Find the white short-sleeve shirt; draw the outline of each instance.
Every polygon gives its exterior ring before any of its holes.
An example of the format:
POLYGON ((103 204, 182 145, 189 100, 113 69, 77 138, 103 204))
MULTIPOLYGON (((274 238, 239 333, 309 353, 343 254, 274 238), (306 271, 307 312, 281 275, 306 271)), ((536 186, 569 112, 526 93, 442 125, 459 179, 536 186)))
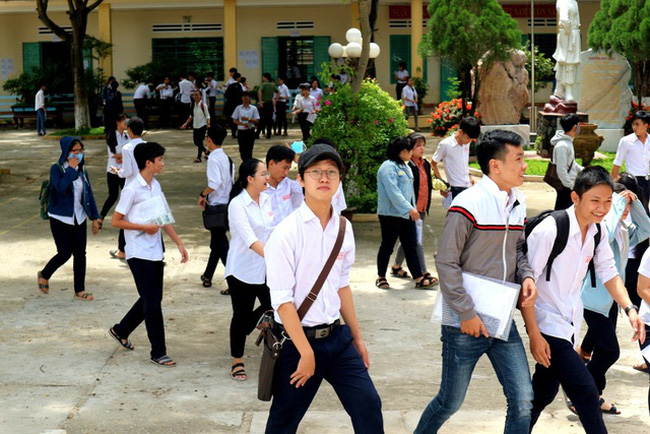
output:
POLYGON ((134 150, 137 145, 145 141, 140 138, 134 138, 122 146, 122 166, 118 173, 119 176, 126 179, 125 185, 128 185, 135 177, 139 175, 139 169, 136 161, 134 155, 134 150))
POLYGON ((114 168, 121 169, 122 164, 116 162, 115 158, 115 154, 119 154, 122 154, 122 150, 125 144, 129 142, 129 137, 125 130, 122 134, 117 131, 115 132, 117 141, 116 150, 114 155, 114 153, 111 152, 110 147, 107 146, 108 158, 106 171, 109 173, 113 173, 111 170, 111 166, 116 167, 114 168))
POLYGON ((650 134, 646 133, 645 143, 641 142, 636 134, 633 133, 620 139, 613 165, 620 166, 625 162, 627 172, 634 176, 648 176, 649 172, 650 158, 650 134))
POLYGON ((208 186, 214 190, 207 196, 208 205, 227 204, 232 187, 234 183, 234 178, 235 172, 234 165, 225 153, 222 148, 217 148, 209 154, 207 168, 208 186))
POLYGON ((174 94, 174 90, 170 83, 170 85, 166 85, 163 83, 158 86, 158 87, 162 87, 159 92, 160 92, 160 98, 163 99, 168 99, 173 98, 174 94))
POLYGON ((136 90, 134 94, 133 99, 145 99, 147 98, 149 93, 149 89, 147 85, 143 84, 141 84, 136 90))
POLYGON ((266 189, 262 194, 269 196, 274 215, 273 222, 273 226, 276 226, 302 204, 304 197, 301 185, 296 181, 285 177, 275 188, 268 184, 266 189))
MULTIPOLYGON (((644 254, 641 260, 638 272, 646 278, 650 278, 650 248, 644 254)), ((650 305, 644 300, 642 300, 640 308, 640 314, 642 314, 642 319, 644 323, 650 326, 650 305)))
POLYGON ((444 162, 445 171, 447 176, 447 180, 452 187, 470 187, 471 185, 469 174, 469 157, 470 149, 469 144, 461 145, 457 142, 454 134, 444 139, 439 143, 434 154, 433 159, 436 163, 444 162))
POLYGON ((405 69, 402 71, 396 71, 396 72, 398 79, 398 83, 405 84, 407 81, 409 74, 409 72, 405 69))
POLYGON ((249 127, 238 125, 238 130, 245 130, 256 127, 253 123, 240 120, 244 117, 251 119, 260 119, 258 110, 254 105, 249 105, 247 109, 243 104, 236 107, 232 115, 232 118, 244 123, 248 123, 249 127))

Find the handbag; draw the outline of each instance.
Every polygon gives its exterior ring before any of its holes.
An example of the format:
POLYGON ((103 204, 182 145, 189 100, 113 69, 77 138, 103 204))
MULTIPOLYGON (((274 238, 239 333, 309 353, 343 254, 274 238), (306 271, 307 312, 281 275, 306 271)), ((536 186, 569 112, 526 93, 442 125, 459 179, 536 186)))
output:
MULTIPOLYGON (((549 185, 556 190, 559 191, 563 190, 565 188, 557 174, 557 168, 556 164, 550 161, 543 179, 543 181, 549 185)), ((572 160, 569 166, 569 172, 573 164, 572 160)))
MULTIPOLYGON (((278 336, 274 331, 274 326, 273 317, 265 313, 258 324, 261 331, 260 335, 256 341, 256 345, 264 344, 262 357, 260 365, 258 385, 258 399, 262 401, 270 401, 272 396, 276 362, 280 356, 283 345, 287 337, 283 332, 278 336)), ((302 320, 309 310, 316 299, 325 281, 328 276, 341 249, 345 234, 347 218, 340 217, 338 234, 331 253, 310 292, 300 306, 297 312, 300 320, 302 320)))
POLYGON ((203 222, 205 229, 209 230, 214 229, 228 229, 228 204, 207 205, 207 203, 203 212, 203 222))

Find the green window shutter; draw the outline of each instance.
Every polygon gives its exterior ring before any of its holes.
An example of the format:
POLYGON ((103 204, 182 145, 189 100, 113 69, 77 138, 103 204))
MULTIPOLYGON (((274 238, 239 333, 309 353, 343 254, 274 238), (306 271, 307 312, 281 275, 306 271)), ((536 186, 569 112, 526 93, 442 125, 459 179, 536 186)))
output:
POLYGON ((398 64, 401 62, 406 62, 408 71, 411 72, 410 68, 411 64, 411 39, 410 35, 390 35, 390 83, 395 85, 396 81, 393 73, 398 70, 398 64))
POLYGON ((328 53, 328 49, 330 44, 330 37, 328 36, 313 37, 314 68, 314 71, 316 76, 320 78, 319 74, 323 71, 322 64, 327 63, 331 60, 328 53))
POLYGON ((92 71, 93 67, 92 49, 87 49, 83 49, 83 57, 84 69, 87 71, 92 71))
POLYGON ((442 102, 448 99, 446 95, 451 86, 448 78, 458 78, 458 72, 451 62, 447 59, 443 58, 441 61, 441 71, 440 98, 442 102))
POLYGON ((41 68, 41 47, 39 41, 34 43, 23 43, 23 72, 30 72, 37 69, 41 68))
POLYGON ((274 78, 278 76, 279 62, 278 39, 277 37, 262 37, 262 72, 264 73, 269 72, 274 78))

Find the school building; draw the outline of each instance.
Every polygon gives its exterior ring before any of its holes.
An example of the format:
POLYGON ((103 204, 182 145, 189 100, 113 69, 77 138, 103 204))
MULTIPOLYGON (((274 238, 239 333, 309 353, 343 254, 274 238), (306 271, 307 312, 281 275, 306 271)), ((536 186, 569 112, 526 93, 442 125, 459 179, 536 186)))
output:
MULTIPOLYGON (((191 54, 192 49, 212 53, 202 58, 202 63, 212 66, 220 82, 225 78, 230 67, 236 66, 252 87, 259 83, 263 72, 269 72, 274 76, 285 74, 307 78, 319 71, 321 63, 331 61, 326 50, 332 42, 346 43, 345 34, 349 27, 358 27, 359 10, 357 1, 327 0, 105 0, 89 17, 88 33, 113 45, 112 54, 101 63, 105 76, 114 75, 121 82, 125 77, 125 70, 163 56, 187 67, 188 71, 196 69, 191 54)), ((423 34, 429 31, 427 0, 380 0, 374 41, 381 47, 381 54, 376 60, 376 73, 379 83, 394 96, 395 90, 393 73, 400 61, 405 61, 412 76, 422 75, 430 86, 425 102, 436 103, 445 98, 449 76, 456 74, 447 63, 436 58, 422 60, 417 54, 417 46, 423 34)), ((25 68, 38 68, 60 55, 64 44, 38 20, 34 1, 7 0, 0 2, 0 91, 5 79, 18 76, 25 68)), ((550 57, 555 48, 557 23, 554 0, 535 0, 534 32, 536 44, 550 57)), ((517 20, 525 40, 531 33, 531 2, 524 0, 501 0, 504 9, 517 20)), ((600 6, 599 0, 579 0, 582 26, 582 46, 586 49, 588 27, 600 6)), ((61 26, 69 28, 66 1, 50 0, 51 18, 61 26)), ((551 90, 551 85, 537 95, 537 101, 546 101, 551 90)))

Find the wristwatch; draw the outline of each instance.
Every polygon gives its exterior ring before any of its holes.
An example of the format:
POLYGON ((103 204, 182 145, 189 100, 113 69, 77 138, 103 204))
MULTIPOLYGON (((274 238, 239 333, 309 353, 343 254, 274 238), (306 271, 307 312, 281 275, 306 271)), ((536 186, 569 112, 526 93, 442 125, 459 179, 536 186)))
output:
POLYGON ((625 307, 624 312, 625 310, 626 315, 630 316, 629 315, 629 311, 634 309, 635 310, 636 310, 638 314, 639 309, 636 305, 632 304, 628 305, 630 306, 625 307))
POLYGON ((207 196, 208 195, 204 195, 202 190, 199 195, 201 198, 206 198, 207 196))

